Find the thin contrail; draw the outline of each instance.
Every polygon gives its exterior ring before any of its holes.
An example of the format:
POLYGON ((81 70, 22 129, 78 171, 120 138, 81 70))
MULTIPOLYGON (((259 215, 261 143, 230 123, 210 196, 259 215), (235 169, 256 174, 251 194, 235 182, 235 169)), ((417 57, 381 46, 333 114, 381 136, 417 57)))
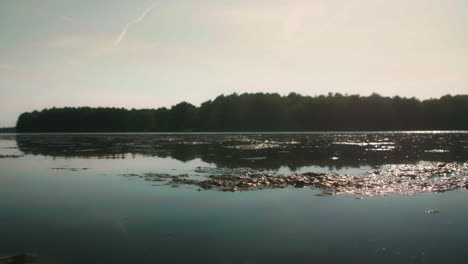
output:
POLYGON ((126 35, 128 30, 131 25, 136 24, 142 21, 149 12, 154 8, 156 4, 155 3, 143 11, 143 13, 138 17, 132 20, 126 24, 114 42, 114 46, 118 46, 123 39, 126 35))

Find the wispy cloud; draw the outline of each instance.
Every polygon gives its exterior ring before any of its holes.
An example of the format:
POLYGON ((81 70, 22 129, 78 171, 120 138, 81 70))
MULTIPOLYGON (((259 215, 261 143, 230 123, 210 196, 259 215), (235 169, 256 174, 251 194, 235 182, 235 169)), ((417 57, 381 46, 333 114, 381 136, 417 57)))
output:
POLYGON ((125 37, 129 28, 133 25, 138 23, 142 21, 146 16, 156 5, 154 2, 151 6, 144 10, 140 16, 132 20, 125 25, 118 36, 117 37, 114 42, 114 45, 115 47, 119 45, 120 43, 125 37))

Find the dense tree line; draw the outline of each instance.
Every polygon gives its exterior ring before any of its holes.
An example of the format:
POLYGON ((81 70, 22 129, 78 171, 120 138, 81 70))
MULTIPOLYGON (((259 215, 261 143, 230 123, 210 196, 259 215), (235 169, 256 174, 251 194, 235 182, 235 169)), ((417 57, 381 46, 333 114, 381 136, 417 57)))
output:
POLYGON ((213 100, 205 101, 199 108, 185 101, 169 108, 150 109, 96 108, 85 107, 75 108, 54 108, 20 114, 16 127, 18 132, 154 132, 225 131, 358 131, 381 130, 468 130, 468 95, 444 96, 439 99, 432 99, 421 101, 415 98, 385 97, 375 94, 368 96, 332 94, 310 97, 294 93, 284 96, 274 93, 246 93, 219 96, 213 100))
POLYGON ((0 129, 0 133, 15 133, 16 131, 17 130, 13 127, 3 127, 1 128, 0 129))

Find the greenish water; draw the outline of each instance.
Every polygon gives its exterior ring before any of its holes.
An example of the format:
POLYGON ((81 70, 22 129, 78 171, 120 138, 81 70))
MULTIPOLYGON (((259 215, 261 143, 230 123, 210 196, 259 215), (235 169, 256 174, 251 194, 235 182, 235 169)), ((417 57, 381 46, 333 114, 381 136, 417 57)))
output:
POLYGON ((158 186, 141 178, 123 176, 148 172, 196 175, 197 168, 247 168, 285 173, 312 171, 334 171, 356 175, 393 164, 418 164, 422 162, 467 162, 468 133, 443 134, 395 134, 350 134, 212 135, 0 135, 0 155, 21 155, 0 158, 0 256, 25 252, 40 255, 39 263, 465 263, 468 256, 468 191, 463 189, 440 193, 427 193, 411 196, 393 195, 360 199, 345 195, 323 196, 321 190, 306 188, 289 188, 239 192, 199 191, 197 187, 187 185, 175 186, 168 185, 158 186), (428 209, 438 209, 440 214, 424 214, 428 209))

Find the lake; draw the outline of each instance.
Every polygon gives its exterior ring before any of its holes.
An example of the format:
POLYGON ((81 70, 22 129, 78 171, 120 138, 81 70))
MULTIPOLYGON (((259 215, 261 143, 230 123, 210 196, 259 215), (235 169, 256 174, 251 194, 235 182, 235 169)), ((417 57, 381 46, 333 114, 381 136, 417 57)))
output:
POLYGON ((468 256, 468 132, 423 131, 419 132, 249 133, 108 134, 0 134, 0 256, 28 253, 38 256, 37 263, 221 263, 231 264, 276 263, 466 263, 468 256))

